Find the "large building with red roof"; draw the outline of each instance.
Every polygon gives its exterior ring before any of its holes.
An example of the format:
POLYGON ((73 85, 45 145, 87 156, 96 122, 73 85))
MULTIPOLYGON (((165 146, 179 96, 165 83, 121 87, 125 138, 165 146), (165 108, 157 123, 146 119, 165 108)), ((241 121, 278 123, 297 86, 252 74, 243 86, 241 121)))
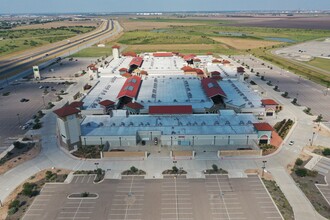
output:
MULTIPOLYGON (((69 146, 78 145, 94 145, 107 142, 114 148, 133 147, 143 143, 154 144, 156 139, 158 147, 169 146, 214 146, 218 148, 224 146, 231 149, 240 148, 257 149, 257 143, 263 144, 268 143, 271 137, 272 127, 268 124, 258 123, 256 115, 260 116, 258 110, 277 104, 268 99, 261 100, 249 86, 237 77, 237 71, 243 71, 229 61, 218 60, 211 55, 204 56, 192 54, 185 55, 169 52, 144 53, 139 55, 131 52, 123 55, 106 65, 112 70, 105 74, 106 68, 100 68, 101 76, 96 83, 91 83, 93 87, 82 101, 75 102, 54 111, 58 118, 59 129, 68 132, 61 132, 61 142, 69 146), (74 138, 70 138, 73 133, 74 138)), ((113 49, 120 49, 116 45, 113 49)))

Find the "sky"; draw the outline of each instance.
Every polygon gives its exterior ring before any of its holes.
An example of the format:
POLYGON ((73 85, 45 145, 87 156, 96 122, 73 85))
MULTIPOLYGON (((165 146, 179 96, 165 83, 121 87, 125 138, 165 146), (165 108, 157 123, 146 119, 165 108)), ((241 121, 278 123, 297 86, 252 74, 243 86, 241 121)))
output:
POLYGON ((83 12, 143 12, 176 11, 226 11, 249 10, 330 10, 330 0, 0 0, 0 13, 60 13, 83 12))

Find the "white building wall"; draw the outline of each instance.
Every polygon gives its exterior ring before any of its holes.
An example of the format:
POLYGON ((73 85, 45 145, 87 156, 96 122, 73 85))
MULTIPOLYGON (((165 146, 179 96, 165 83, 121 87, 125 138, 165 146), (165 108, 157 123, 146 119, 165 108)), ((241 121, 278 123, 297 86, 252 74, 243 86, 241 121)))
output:
POLYGON ((67 121, 68 135, 68 137, 66 138, 70 139, 71 144, 72 143, 75 143, 80 141, 80 135, 81 133, 79 120, 76 115, 66 116, 67 121))
POLYGON ((119 59, 119 49, 117 48, 113 48, 112 53, 114 59, 119 59))
POLYGON ((64 122, 61 118, 57 118, 57 123, 59 131, 59 134, 63 142, 67 144, 67 140, 68 136, 67 138, 68 135, 66 131, 65 120, 64 122))

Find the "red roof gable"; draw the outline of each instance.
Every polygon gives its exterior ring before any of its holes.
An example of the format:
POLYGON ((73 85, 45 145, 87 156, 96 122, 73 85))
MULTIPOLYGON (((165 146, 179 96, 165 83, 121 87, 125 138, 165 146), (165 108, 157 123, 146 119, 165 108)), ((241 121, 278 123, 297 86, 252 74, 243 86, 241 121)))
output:
POLYGON ((91 64, 86 67, 88 68, 95 67, 96 64, 91 64))
POLYGON ((121 47, 119 45, 116 45, 112 46, 113 50, 114 48, 119 49, 121 47))
POLYGON ((118 70, 121 72, 122 71, 127 71, 129 69, 125 68, 122 68, 118 70))
POLYGON ((263 99, 261 100, 262 104, 263 105, 278 105, 278 103, 272 99, 263 99))
POLYGON ((214 60, 213 58, 212 63, 221 63, 221 60, 215 59, 214 60))
POLYGON ((216 71, 212 71, 211 74, 211 76, 220 76, 222 74, 220 72, 216 71))
POLYGON ((120 76, 124 77, 129 78, 133 75, 131 73, 125 72, 127 73, 124 73, 120 76))
POLYGON ((54 111, 53 111, 57 116, 61 117, 65 117, 67 116, 76 114, 80 112, 81 111, 76 108, 69 106, 65 106, 61 108, 54 111))
POLYGON ((244 69, 243 67, 242 67, 237 67, 237 72, 241 73, 246 71, 244 69))
POLYGON ((205 78, 201 81, 204 92, 206 93, 209 98, 211 98, 217 95, 219 95, 225 97, 227 96, 215 79, 209 78, 205 78))
POLYGON ((185 72, 189 72, 194 70, 195 69, 189 66, 185 66, 180 69, 183 70, 185 72))
POLYGON ((129 66, 134 65, 138 66, 139 67, 142 65, 143 59, 142 57, 137 57, 133 58, 129 65, 129 66))
POLYGON ((144 107, 144 106, 137 102, 129 102, 131 103, 127 103, 125 106, 130 108, 133 109, 137 110, 145 108, 144 107))
POLYGON ((194 61, 197 62, 201 62, 201 59, 197 58, 195 58, 194 61))
POLYGON ((75 108, 79 108, 83 106, 84 102, 80 101, 75 101, 70 104, 68 105, 75 108))
POLYGON ((221 80, 224 79, 220 76, 214 75, 210 78, 217 80, 221 80))
POLYGON ((193 113, 192 106, 190 105, 179 105, 177 106, 149 106, 149 114, 191 114, 193 113))
POLYGON ((115 104, 116 103, 110 100, 104 100, 100 102, 99 103, 99 104, 105 107, 111 106, 115 104))
POLYGON ((197 74, 198 75, 204 75, 204 71, 200 69, 194 69, 194 70, 197 74))
POLYGON ((186 61, 193 60, 195 56, 196 55, 190 54, 192 55, 187 55, 183 56, 183 59, 186 61))
POLYGON ((144 70, 143 70, 139 72, 141 73, 139 74, 144 75, 148 75, 148 72, 144 70))
POLYGON ((266 123, 253 123, 254 126, 257 131, 272 131, 274 130, 272 126, 270 124, 266 123))
POLYGON ((222 63, 225 64, 230 64, 230 61, 226 60, 223 60, 222 63))
POLYGON ((153 53, 153 56, 156 57, 172 57, 173 55, 173 53, 169 52, 161 52, 157 53, 153 53))
POLYGON ((125 96, 132 98, 135 98, 137 96, 139 88, 140 88, 141 82, 141 78, 138 76, 133 76, 129 78, 128 78, 124 84, 122 88, 117 97, 117 98, 121 98, 125 96))

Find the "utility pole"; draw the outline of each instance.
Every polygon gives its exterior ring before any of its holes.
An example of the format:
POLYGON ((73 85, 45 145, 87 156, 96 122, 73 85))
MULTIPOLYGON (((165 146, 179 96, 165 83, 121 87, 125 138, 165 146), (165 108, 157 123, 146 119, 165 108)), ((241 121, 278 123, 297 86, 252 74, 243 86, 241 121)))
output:
POLYGON ((262 171, 262 176, 263 178, 264 174, 266 166, 267 161, 263 160, 265 161, 261 161, 263 162, 262 171))

